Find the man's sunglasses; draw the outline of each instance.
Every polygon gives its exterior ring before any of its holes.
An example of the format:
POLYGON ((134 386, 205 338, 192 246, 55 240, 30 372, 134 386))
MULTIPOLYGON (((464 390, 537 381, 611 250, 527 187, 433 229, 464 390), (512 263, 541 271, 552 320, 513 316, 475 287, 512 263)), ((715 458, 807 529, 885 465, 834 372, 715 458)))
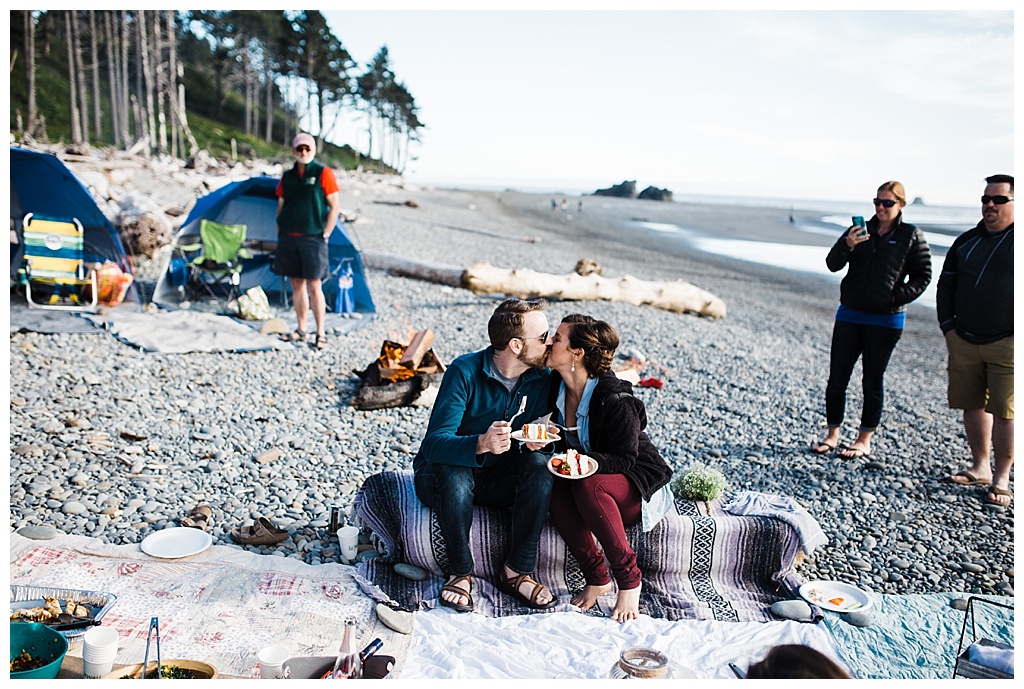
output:
POLYGON ((310 146, 304 145, 298 145, 300 146, 296 146, 294 150, 297 152, 307 152, 311 150, 310 146))
POLYGON ((981 202, 983 206, 991 202, 997 205, 1004 205, 1014 200, 1014 198, 1004 195, 997 195, 993 196, 987 195, 983 195, 981 198, 981 202))
POLYGON ((889 199, 884 199, 874 198, 872 203, 876 206, 882 206, 886 208, 890 208, 896 205, 897 201, 889 199))
POLYGON ((546 331, 546 332, 539 336, 535 337, 528 337, 516 338, 523 340, 538 340, 542 342, 546 342, 550 334, 546 331))

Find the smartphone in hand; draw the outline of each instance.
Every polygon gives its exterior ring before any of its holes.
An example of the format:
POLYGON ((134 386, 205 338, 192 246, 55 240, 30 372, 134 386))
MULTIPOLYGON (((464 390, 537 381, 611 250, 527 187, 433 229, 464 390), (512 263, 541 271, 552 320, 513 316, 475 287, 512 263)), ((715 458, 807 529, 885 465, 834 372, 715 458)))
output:
POLYGON ((852 223, 854 226, 862 228, 856 232, 856 236, 863 236, 867 234, 867 230, 865 221, 863 216, 852 216, 852 223))

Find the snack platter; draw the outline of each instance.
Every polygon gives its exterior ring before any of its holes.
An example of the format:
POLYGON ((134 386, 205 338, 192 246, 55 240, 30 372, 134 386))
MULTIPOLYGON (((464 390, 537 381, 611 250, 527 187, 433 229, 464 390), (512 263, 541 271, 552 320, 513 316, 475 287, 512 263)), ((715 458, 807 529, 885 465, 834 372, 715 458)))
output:
POLYGON ((68 629, 59 629, 60 625, 69 623, 66 619, 41 620, 42 624, 53 626, 68 639, 76 638, 85 634, 93 624, 98 622, 116 602, 117 596, 110 593, 52 587, 10 585, 10 608, 12 612, 22 609, 27 609, 44 606, 45 599, 48 597, 57 599, 62 606, 70 599, 88 608, 89 614, 83 617, 74 617, 72 624, 83 623, 80 627, 68 629))

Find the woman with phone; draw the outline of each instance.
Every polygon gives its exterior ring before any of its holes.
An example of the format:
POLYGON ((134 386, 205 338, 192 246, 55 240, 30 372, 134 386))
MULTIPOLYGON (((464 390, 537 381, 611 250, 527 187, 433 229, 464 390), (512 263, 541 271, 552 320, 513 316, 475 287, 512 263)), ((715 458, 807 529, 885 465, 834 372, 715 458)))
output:
POLYGON ((817 454, 829 453, 839 448, 841 427, 844 419, 847 387, 857 360, 862 358, 863 378, 863 407, 857 439, 839 452, 842 457, 852 459, 871 454, 871 439, 880 421, 884 394, 884 374, 893 351, 902 334, 906 313, 906 305, 919 297, 931 281, 931 261, 930 250, 922 232, 915 226, 903 221, 902 210, 906 204, 904 187, 899 181, 889 181, 879 187, 873 202, 876 214, 865 223, 861 217, 855 215, 853 225, 844 232, 827 255, 826 264, 830 271, 837 272, 848 265, 847 275, 842 279, 840 304, 836 314, 831 344, 830 369, 825 398, 828 429, 826 437, 811 448, 817 454))

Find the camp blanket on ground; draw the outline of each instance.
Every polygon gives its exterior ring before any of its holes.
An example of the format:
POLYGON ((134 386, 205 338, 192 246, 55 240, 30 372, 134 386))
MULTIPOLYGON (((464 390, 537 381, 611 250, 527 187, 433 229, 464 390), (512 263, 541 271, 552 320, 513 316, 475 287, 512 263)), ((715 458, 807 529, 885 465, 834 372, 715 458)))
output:
MULTIPOLYGON (((733 621, 766 621, 775 619, 769 609, 773 602, 794 597, 800 582, 794 568, 800 540, 792 527, 778 519, 732 515, 721 511, 721 500, 708 503, 677 500, 674 508, 652 531, 644 534, 639 526, 626 529, 644 578, 639 612, 658 618, 733 621)), ((369 595, 409 610, 436 607, 448 562, 436 515, 420 503, 414 492, 412 472, 385 472, 368 477, 355 498, 352 514, 369 529, 383 557, 360 563, 356 579, 369 595), (395 573, 392 566, 397 561, 418 566, 435 575, 422 582, 411 581, 395 573)), ((477 612, 494 617, 531 613, 493 585, 509 547, 510 517, 507 511, 476 507, 470 543, 476 567, 472 592, 477 612)), ((584 587, 582 572, 549 521, 542 530, 535 578, 550 588, 560 601, 555 610, 573 611, 569 598, 584 587)), ((607 615, 614 605, 615 587, 588 614, 607 615)))
POLYGON ((146 352, 161 353, 212 352, 243 352, 290 348, 292 345, 282 342, 277 336, 263 335, 256 330, 229 317, 203 312, 181 311, 168 311, 155 313, 135 313, 79 314, 81 318, 109 332, 119 340, 146 352))
MULTIPOLYGON (((221 675, 258 677, 257 651, 273 643, 288 643, 295 657, 335 655, 346 619, 357 621, 360 649, 379 636, 385 643, 380 653, 394 656, 400 673, 409 638, 390 631, 375 619, 374 602, 360 593, 352 578, 352 567, 334 563, 312 566, 291 558, 259 555, 228 546, 214 546, 197 555, 173 560, 154 558, 142 552, 139 545, 113 546, 85 536, 61 535, 51 540, 35 541, 10 533, 10 584, 77 589, 113 593, 118 599, 101 621, 118 631, 121 643, 115 665, 142 663, 150 619, 159 617, 162 658, 191 658, 213 664, 221 675)), ((69 654, 80 658, 82 642, 73 640, 69 654)))
MULTIPOLYGON (((846 623, 839 614, 827 612, 823 621, 832 634, 838 649, 859 678, 870 679, 895 678, 952 678, 965 613, 949 607, 953 598, 965 598, 970 594, 952 594, 948 593, 899 596, 869 593, 873 604, 866 612, 875 620, 871 626, 860 628, 846 623)), ((1013 645, 1014 635, 1014 612, 974 602, 979 636, 1013 645)), ((985 596, 1005 604, 1013 604, 1012 597, 985 596)), ((964 647, 973 641, 969 623, 964 647)))

